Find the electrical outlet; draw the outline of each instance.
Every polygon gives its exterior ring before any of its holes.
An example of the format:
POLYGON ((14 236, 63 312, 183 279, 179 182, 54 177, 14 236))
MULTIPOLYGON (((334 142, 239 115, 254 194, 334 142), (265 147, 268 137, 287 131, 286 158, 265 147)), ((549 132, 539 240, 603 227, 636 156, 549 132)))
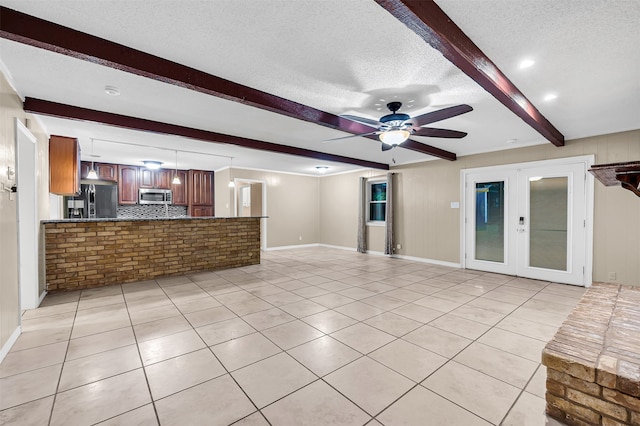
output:
POLYGON ((608 275, 608 280, 615 280, 617 279, 616 276, 617 275, 616 272, 609 272, 608 275))
POLYGON ((397 245, 397 249, 402 249, 402 246, 399 242, 397 245))
POLYGON ((302 241, 302 236, 299 236, 299 241, 302 241))

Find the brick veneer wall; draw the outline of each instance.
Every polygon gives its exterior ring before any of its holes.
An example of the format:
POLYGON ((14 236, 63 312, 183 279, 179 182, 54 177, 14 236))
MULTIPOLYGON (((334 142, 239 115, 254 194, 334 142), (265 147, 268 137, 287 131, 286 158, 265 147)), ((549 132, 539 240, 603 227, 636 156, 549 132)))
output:
POLYGON ((547 411, 549 415, 570 425, 640 425, 640 288, 608 284, 594 283, 593 287, 589 289, 550 342, 546 346, 543 352, 543 364, 547 366, 547 411))
POLYGON ((222 219, 202 218, 166 220, 96 221, 43 222, 45 238, 46 278, 48 292, 82 289, 152 279, 157 277, 260 264, 260 218, 230 218, 222 219))

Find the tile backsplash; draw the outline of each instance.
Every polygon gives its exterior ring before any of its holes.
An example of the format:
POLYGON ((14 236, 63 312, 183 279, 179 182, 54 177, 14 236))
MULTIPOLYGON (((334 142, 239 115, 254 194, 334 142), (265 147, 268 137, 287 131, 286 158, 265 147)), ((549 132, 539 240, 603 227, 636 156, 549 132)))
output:
POLYGON ((187 217, 187 206, 161 205, 119 205, 117 209, 117 218, 150 218, 173 217, 187 217))

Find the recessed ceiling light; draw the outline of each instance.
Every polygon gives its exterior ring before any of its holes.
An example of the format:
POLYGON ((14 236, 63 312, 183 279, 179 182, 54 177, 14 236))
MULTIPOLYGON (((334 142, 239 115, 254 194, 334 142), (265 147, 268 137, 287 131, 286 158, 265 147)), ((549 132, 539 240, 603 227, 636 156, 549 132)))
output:
POLYGON ((557 98, 557 95, 552 93, 551 93, 544 96, 544 101, 549 101, 553 100, 557 98))
POLYGON ((535 61, 531 59, 525 59, 520 62, 519 67, 521 69, 525 69, 530 67, 534 65, 535 63, 535 61))
POLYGON ((120 93, 119 89, 113 86, 105 86, 104 90, 106 94, 110 95, 111 96, 119 96, 120 94, 120 93))
POLYGON ((318 172, 319 173, 321 174, 326 172, 329 168, 328 166, 317 166, 315 167, 318 172))

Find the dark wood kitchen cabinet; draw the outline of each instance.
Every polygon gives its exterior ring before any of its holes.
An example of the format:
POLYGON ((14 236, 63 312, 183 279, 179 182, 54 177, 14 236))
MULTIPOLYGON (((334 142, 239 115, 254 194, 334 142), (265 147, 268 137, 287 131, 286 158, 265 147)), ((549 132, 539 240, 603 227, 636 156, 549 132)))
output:
POLYGON ((73 138, 53 135, 50 139, 49 144, 49 189, 52 194, 72 196, 79 194, 81 189, 80 184, 81 177, 80 170, 80 146, 77 139, 73 138))
POLYGON ((97 173, 99 179, 102 180, 117 182, 117 167, 115 164, 103 163, 95 163, 94 166, 97 173))
POLYGON ((138 200, 138 167, 134 166, 120 165, 118 167, 118 204, 137 204, 138 200))
MULTIPOLYGON (((102 163, 94 163, 94 168, 98 176, 98 180, 117 182, 118 178, 118 168, 116 164, 102 163)), ((86 179, 88 174, 91 169, 91 162, 82 161, 81 166, 81 178, 86 179)))
POLYGON ((81 179, 86 179, 91 168, 91 162, 87 162, 83 161, 82 163, 81 161, 81 179))
POLYGON ((171 181, 173 177, 173 170, 159 169, 161 170, 156 170, 155 183, 155 188, 162 189, 171 189, 171 181))
POLYGON ((214 211, 212 206, 192 206, 190 216, 195 217, 211 217, 214 215, 213 212, 214 211))
POLYGON ((189 215, 194 217, 203 216, 214 216, 214 189, 213 191, 214 177, 213 172, 209 171, 195 170, 189 170, 188 175, 188 180, 189 186, 188 197, 189 215))
MULTIPOLYGON (((172 193, 173 199, 173 204, 181 206, 188 206, 188 190, 189 192, 188 183, 188 172, 184 170, 178 170, 177 173, 178 177, 180 178, 181 184, 177 185, 171 184, 172 193)), ((173 173, 170 178, 173 179, 173 173)))
POLYGON ((163 169, 153 170, 145 168, 139 168, 139 188, 160 189, 171 189, 172 170, 163 169))

